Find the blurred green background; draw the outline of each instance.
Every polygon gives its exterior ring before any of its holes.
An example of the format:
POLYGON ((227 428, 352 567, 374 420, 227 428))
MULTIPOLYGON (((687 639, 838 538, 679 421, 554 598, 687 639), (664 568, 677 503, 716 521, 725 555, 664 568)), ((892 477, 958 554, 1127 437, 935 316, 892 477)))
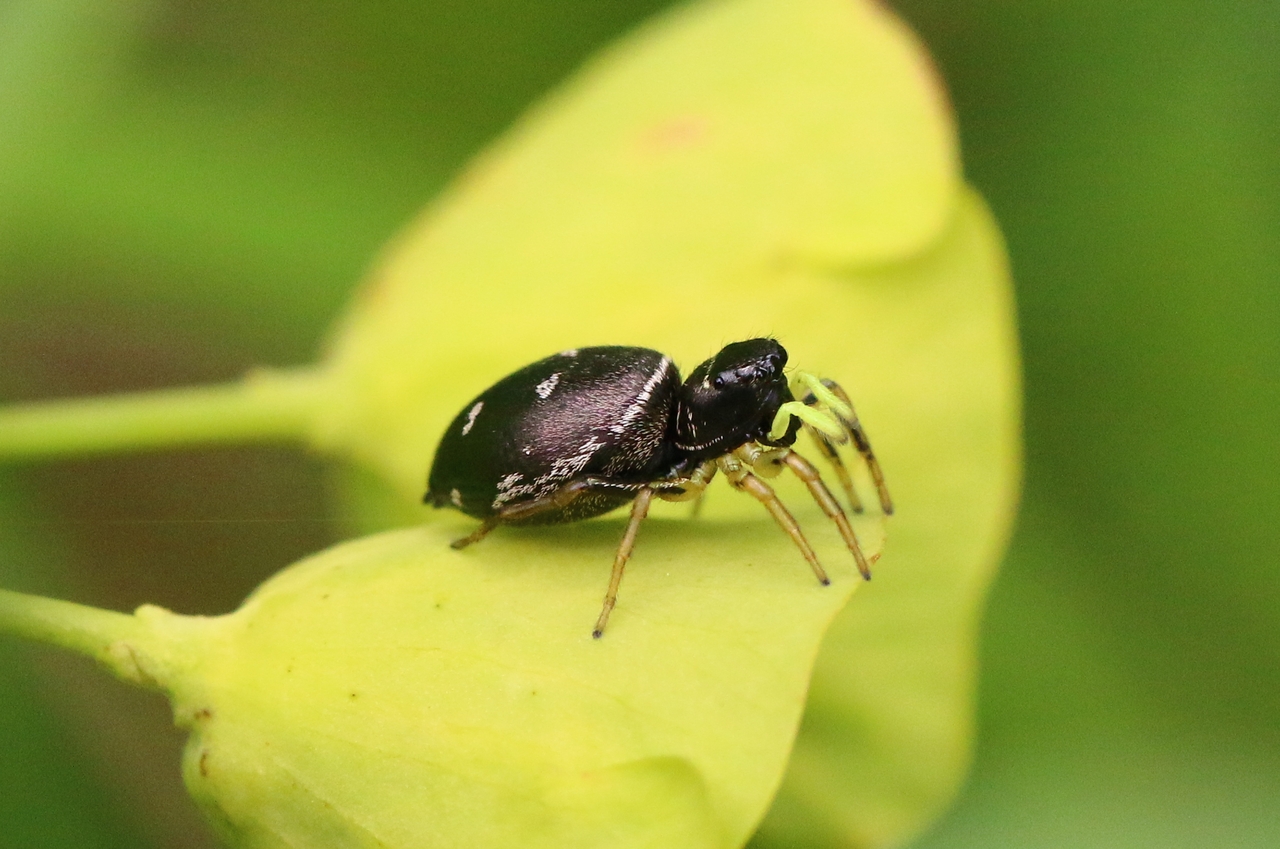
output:
MULTIPOLYGON (((1280 7, 1271 2, 901 2, 896 6, 928 43, 953 93, 969 177, 988 198, 1005 230, 1016 276, 1025 363, 1027 472, 1024 508, 983 629, 977 760, 968 788, 918 847, 1275 847, 1280 841, 1280 176, 1280 7)), ((251 365, 307 363, 372 255, 475 151, 594 49, 665 4, 652 0, 350 2, 349 0, 0 1, 0 401, 235 378, 251 365)), ((284 449, 254 448, 69 461, 0 470, 0 584, 126 610, 147 600, 184 612, 224 612, 276 568, 337 538, 320 463, 284 449)), ((210 838, 179 784, 179 738, 161 698, 114 683, 80 660, 7 642, 0 646, 0 847, 211 847, 210 838)))

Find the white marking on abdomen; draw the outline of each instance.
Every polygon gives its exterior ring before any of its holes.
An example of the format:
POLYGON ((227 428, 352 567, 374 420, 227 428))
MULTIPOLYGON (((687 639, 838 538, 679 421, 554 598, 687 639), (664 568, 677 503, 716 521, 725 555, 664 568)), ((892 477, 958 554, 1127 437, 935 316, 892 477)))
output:
POLYGON ((610 427, 610 431, 617 434, 624 434, 631 422, 644 411, 645 406, 650 399, 652 392, 664 378, 672 364, 671 360, 664 355, 657 368, 641 389, 636 398, 615 424, 610 427))
POLYGON ((579 473, 590 461, 593 456, 604 444, 593 434, 577 449, 579 454, 555 460, 550 470, 528 483, 521 483, 522 477, 519 473, 512 473, 499 481, 497 494, 492 503, 492 509, 497 510, 508 502, 528 496, 541 497, 579 473))
POLYGON ((479 401, 468 412, 467 420, 460 433, 465 436, 470 432, 483 406, 483 402, 479 401))
POLYGON ((560 373, 553 373, 552 375, 540 383, 535 388, 535 392, 540 398, 545 400, 554 390, 558 384, 560 377, 560 373))

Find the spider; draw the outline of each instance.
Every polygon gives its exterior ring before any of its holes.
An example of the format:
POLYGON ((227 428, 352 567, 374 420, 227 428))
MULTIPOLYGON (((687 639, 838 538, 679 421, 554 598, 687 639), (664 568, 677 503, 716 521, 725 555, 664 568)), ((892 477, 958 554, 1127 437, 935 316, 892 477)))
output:
POLYGON ((483 521, 473 533, 451 544, 458 550, 476 542, 500 524, 553 524, 589 519, 631 502, 631 515, 615 557, 612 574, 593 636, 601 637, 615 603, 623 572, 653 497, 671 501, 697 500, 718 472, 736 488, 758 499, 796 544, 822 585, 830 580, 794 518, 765 481, 790 468, 837 527, 864 578, 870 579, 870 568, 845 513, 812 464, 791 448, 801 428, 808 432, 833 467, 854 511, 864 509, 836 447, 851 440, 870 471, 885 515, 894 511, 883 474, 846 393, 836 383, 798 372, 797 389, 807 394, 797 401, 784 374, 788 353, 775 339, 759 338, 729 344, 695 369, 683 383, 670 357, 642 347, 604 346, 566 350, 517 370, 480 394, 455 417, 437 448, 424 501, 438 507, 452 507, 483 521))

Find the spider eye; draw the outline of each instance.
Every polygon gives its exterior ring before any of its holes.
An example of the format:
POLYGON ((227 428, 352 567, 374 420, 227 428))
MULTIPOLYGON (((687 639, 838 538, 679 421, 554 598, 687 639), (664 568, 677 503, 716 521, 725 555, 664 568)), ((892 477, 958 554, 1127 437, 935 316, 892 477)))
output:
POLYGON ((714 388, 719 389, 723 389, 725 385, 725 378, 721 375, 717 375, 712 382, 714 388))

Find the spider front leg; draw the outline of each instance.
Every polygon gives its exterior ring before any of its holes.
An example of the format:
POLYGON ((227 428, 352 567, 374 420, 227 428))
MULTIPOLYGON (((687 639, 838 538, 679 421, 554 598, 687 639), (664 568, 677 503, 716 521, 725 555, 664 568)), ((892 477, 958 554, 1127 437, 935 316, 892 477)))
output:
POLYGON ((734 487, 753 496, 767 508, 784 531, 790 536, 802 553, 821 584, 828 585, 830 580, 818 560, 815 552, 801 531, 798 524, 792 515, 781 502, 772 488, 762 480, 751 472, 747 464, 734 455, 726 455, 715 461, 734 487))
POLYGON ((887 489, 883 473, 871 447, 869 440, 859 421, 849 396, 838 383, 829 379, 819 379, 811 374, 800 372, 796 378, 810 390, 801 403, 812 413, 808 416, 796 414, 801 420, 832 440, 843 443, 851 436, 874 481, 882 510, 887 515, 891 515, 894 509, 892 500, 887 489), (831 423, 838 423, 838 428, 833 431, 831 423))
POLYGON ((835 498, 822 480, 818 470, 810 463, 794 451, 788 451, 784 459, 786 464, 806 485, 814 499, 830 519, 835 522, 842 537, 853 556, 859 572, 864 580, 871 580, 871 574, 868 562, 847 517, 835 498))
POLYGON ((864 506, 854 487, 851 477, 838 452, 837 445, 829 437, 806 422, 802 424, 803 429, 808 433, 828 462, 833 467, 854 513, 864 513, 864 506))
POLYGON ((843 539, 853 555, 859 572, 867 580, 871 579, 869 566, 846 515, 814 466, 799 454, 789 448, 766 449, 759 445, 749 443, 736 450, 733 455, 753 467, 759 475, 761 468, 773 469, 771 474, 776 475, 784 468, 790 468, 805 484, 811 495, 824 512, 837 526, 843 539))

